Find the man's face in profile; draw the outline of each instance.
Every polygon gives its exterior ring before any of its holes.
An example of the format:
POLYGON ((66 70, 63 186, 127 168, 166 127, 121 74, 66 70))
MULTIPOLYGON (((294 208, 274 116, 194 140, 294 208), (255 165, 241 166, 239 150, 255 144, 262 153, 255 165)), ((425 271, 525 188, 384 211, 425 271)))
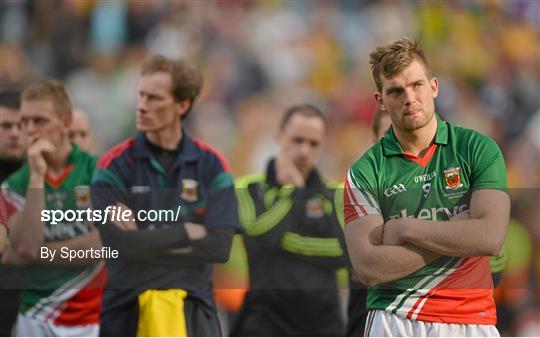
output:
POLYGON ((0 106, 0 159, 13 160, 19 160, 23 156, 25 149, 24 135, 23 135, 21 127, 21 117, 19 111, 8 107, 0 106))

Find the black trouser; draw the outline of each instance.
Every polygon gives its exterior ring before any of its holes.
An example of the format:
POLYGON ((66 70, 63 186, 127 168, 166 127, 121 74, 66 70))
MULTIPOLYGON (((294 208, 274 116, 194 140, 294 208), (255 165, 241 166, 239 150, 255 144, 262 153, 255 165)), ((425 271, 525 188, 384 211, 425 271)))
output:
POLYGON ((231 331, 229 336, 343 336, 344 330, 344 324, 340 313, 336 290, 324 290, 320 291, 306 290, 251 290, 247 295, 237 320, 231 331))
POLYGON ((10 336, 17 317, 20 300, 20 291, 24 286, 24 281, 22 277, 22 269, 17 267, 7 266, 0 266, 0 336, 10 336))
POLYGON ((19 304, 20 290, 6 289, 0 289, 0 336, 11 336, 12 329, 17 317, 19 304))
POLYGON ((366 319, 368 312, 366 305, 367 293, 367 289, 360 284, 354 284, 354 286, 359 288, 351 288, 350 290, 348 306, 348 317, 345 336, 352 337, 358 337, 363 336, 365 327, 366 319))
MULTIPOLYGON (((104 294, 102 310, 100 318, 100 336, 108 337, 111 336, 137 336, 138 321, 139 315, 139 305, 137 297, 132 297, 130 301, 124 302, 120 306, 108 307, 108 303, 112 294, 106 290, 104 294)), ((210 309, 197 299, 188 296, 184 301, 184 313, 187 331, 188 336, 222 336, 221 327, 215 309, 210 309)), ((114 295, 118 297, 119 293, 113 291, 114 295)))

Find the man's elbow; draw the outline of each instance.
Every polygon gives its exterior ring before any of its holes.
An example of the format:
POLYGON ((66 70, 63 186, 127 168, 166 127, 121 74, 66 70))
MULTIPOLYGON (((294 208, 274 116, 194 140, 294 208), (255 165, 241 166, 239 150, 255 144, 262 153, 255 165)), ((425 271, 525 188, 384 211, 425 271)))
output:
POLYGON ((12 240, 11 245, 16 255, 22 258, 30 260, 34 260, 38 258, 38 255, 39 247, 35 247, 35 246, 24 243, 20 243, 12 240))
POLYGON ((358 274, 359 279, 362 283, 368 287, 372 287, 381 284, 385 283, 386 281, 379 276, 375 274, 365 274, 361 276, 359 275, 358 274))
POLYGON ((383 282, 380 278, 380 276, 376 273, 376 269, 370 268, 369 267, 362 264, 357 264, 354 266, 354 270, 356 274, 356 275, 361 282, 368 287, 370 287, 383 283, 383 282))
POLYGON ((228 261, 230 254, 232 245, 232 241, 228 243, 217 249, 214 253, 213 262, 218 263, 225 263, 228 261))
POLYGON ((229 252, 225 252, 217 254, 215 256, 213 261, 216 263, 225 263, 228 261, 229 257, 230 250, 229 252))
POLYGON ((504 238, 500 239, 495 239, 487 243, 485 250, 485 256, 495 256, 499 255, 502 249, 504 242, 504 238))
POLYGON ((224 263, 228 261, 231 252, 234 230, 232 229, 225 229, 211 235, 212 240, 205 244, 206 248, 211 247, 212 249, 211 258, 212 262, 217 263, 224 263))
POLYGON ((378 284, 376 280, 373 277, 366 274, 361 274, 357 273, 357 276, 358 278, 365 286, 370 287, 374 286, 378 284))
POLYGON ((497 256, 501 252, 506 236, 506 227, 500 227, 500 229, 505 229, 505 231, 493 231, 491 236, 486 236, 484 244, 484 256, 497 256))

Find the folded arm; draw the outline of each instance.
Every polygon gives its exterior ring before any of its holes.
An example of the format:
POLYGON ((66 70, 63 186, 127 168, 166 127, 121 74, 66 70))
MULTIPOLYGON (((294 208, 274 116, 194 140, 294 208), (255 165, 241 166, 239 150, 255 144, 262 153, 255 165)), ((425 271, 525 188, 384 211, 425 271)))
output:
POLYGON ((118 226, 110 223, 99 226, 99 228, 104 246, 108 246, 118 251, 120 258, 134 259, 154 257, 165 251, 175 248, 187 245, 190 241, 184 226, 177 226, 166 229, 146 230, 121 230, 118 226))
POLYGON ((99 260, 85 255, 83 258, 62 258, 60 254, 59 254, 63 248, 67 248, 69 250, 86 250, 90 249, 97 250, 101 250, 101 242, 98 231, 94 227, 89 233, 66 240, 51 242, 41 245, 49 250, 55 250, 56 254, 53 260, 48 259, 41 259, 38 254, 34 257, 30 257, 18 254, 11 246, 9 246, 2 257, 2 264, 19 266, 30 265, 66 266, 85 266, 93 264, 99 260))
POLYGON ((380 215, 367 215, 367 216, 359 218, 348 223, 345 229, 345 238, 352 265, 358 277, 366 286, 371 286, 396 280, 411 274, 438 258, 440 255, 412 244, 408 244, 401 246, 381 244, 383 219, 380 215))
POLYGON ((510 211, 510 201, 506 192, 498 190, 484 189, 474 191, 471 197, 470 208, 470 219, 453 219, 449 221, 431 221, 412 219, 402 219, 392 220, 385 224, 384 244, 396 244, 409 243, 443 255, 458 257, 485 256, 494 256, 498 255, 502 247, 506 234, 510 211))
POLYGON ((228 260, 232 244, 233 235, 236 231, 234 227, 222 227, 207 231, 206 235, 202 238, 197 240, 192 240, 189 245, 170 249, 165 253, 160 254, 160 258, 162 258, 182 263, 190 264, 213 263, 223 263, 228 260))
POLYGON ((10 228, 9 236, 11 245, 16 254, 27 259, 35 259, 38 254, 40 246, 44 244, 44 222, 41 221, 41 210, 45 209, 45 195, 44 178, 36 175, 31 175, 29 184, 26 195, 26 200, 23 209, 19 212, 14 213, 8 220, 9 230, 10 228))

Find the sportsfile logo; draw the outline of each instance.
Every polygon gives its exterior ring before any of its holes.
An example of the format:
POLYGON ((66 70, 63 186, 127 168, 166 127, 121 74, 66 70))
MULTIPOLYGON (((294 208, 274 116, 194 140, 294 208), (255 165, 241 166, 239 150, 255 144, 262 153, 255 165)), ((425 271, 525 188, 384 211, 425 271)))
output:
MULTIPOLYGON (((446 220, 451 218, 469 209, 467 204, 462 205, 458 205, 449 208, 445 207, 441 207, 425 208, 420 210, 416 216, 416 219, 437 221, 438 220, 446 220)), ((409 218, 414 218, 416 215, 409 215, 407 209, 402 209, 399 213, 390 217, 390 219, 409 218)))
POLYGON ((393 185, 393 186, 384 190, 384 193, 386 197, 391 197, 391 196, 399 194, 399 193, 407 191, 404 185, 402 184, 396 184, 398 185, 393 185))

